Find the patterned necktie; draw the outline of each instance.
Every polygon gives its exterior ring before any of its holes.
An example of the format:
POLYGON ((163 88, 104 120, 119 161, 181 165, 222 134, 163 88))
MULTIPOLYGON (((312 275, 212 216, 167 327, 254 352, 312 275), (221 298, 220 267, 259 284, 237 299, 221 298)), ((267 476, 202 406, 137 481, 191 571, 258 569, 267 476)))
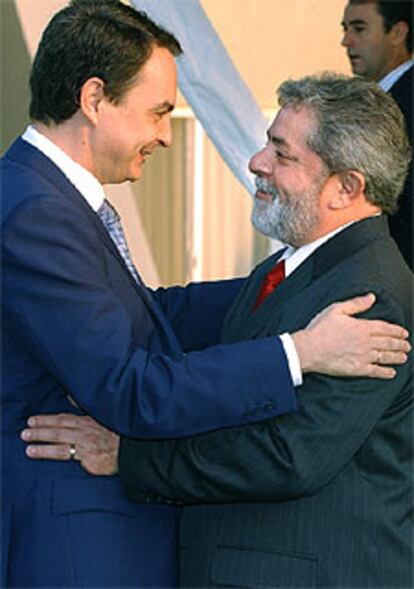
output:
POLYGON ((111 204, 105 199, 103 203, 98 209, 97 213, 113 241, 114 242, 128 269, 138 284, 144 286, 142 281, 132 261, 131 257, 119 216, 117 212, 111 204))
POLYGON ((267 296, 273 292, 280 283, 284 280, 285 276, 285 260, 281 260, 268 272, 264 279, 257 299, 254 308, 255 309, 262 303, 267 296))

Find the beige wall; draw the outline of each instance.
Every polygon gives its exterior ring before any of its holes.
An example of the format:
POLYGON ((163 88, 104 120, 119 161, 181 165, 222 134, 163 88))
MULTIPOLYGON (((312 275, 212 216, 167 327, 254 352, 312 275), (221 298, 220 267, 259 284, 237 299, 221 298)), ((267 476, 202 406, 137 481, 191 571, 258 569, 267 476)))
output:
MULTIPOLYGON (((340 23, 345 0, 202 0, 203 6, 226 46, 236 65, 263 109, 270 115, 275 109, 274 89, 283 79, 327 69, 349 72, 349 68, 340 44, 340 23)), ((191 215, 192 211, 192 183, 190 178, 192 157, 191 124, 178 120, 174 123, 175 143, 173 150, 160 150, 146 165, 143 180, 133 186, 108 187, 108 194, 120 211, 135 260, 145 279, 152 285, 182 283, 191 278, 193 264, 191 215)), ((265 256, 268 246, 267 241, 254 233, 250 225, 250 198, 224 165, 209 140, 205 137, 205 180, 204 184, 202 278, 210 279, 245 274, 255 262, 265 256)), ((43 28, 54 13, 67 4, 66 0, 0 0, 2 23, 1 56, 2 61, 1 140, 2 152, 27 123, 28 92, 27 81, 31 58, 36 48, 43 28)), ((186 106, 181 96, 178 106, 186 106)))
MULTIPOLYGON (((203 7, 226 46, 236 65, 263 109, 272 109, 274 105, 274 89, 284 78, 304 75, 326 69, 350 73, 349 65, 344 52, 339 43, 341 32, 340 24, 343 10, 346 0, 201 0, 203 7)), ((44 27, 54 13, 67 4, 66 0, 14 0, 21 22, 29 53, 33 55, 44 27)), ((187 106, 181 94, 178 106, 187 106)), ((1 0, 6 3, 13 4, 13 0, 1 0)))
POLYGON ((263 109, 273 109, 275 89, 280 82, 289 77, 297 77, 327 69, 350 73, 344 50, 340 45, 342 12, 347 0, 201 0, 204 8, 257 100, 263 109))

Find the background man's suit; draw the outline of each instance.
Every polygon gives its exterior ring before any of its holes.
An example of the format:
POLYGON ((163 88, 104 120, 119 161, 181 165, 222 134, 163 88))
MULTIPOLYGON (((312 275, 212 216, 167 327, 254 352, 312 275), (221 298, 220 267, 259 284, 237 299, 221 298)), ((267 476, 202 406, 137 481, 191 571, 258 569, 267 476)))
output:
MULTIPOLYGON (((402 253, 405 259, 412 269, 414 269, 413 252, 414 245, 413 238, 414 213, 413 204, 414 197, 413 192, 413 170, 411 162, 403 192, 400 198, 400 207, 398 213, 390 217, 390 231, 399 246, 402 253)), ((414 67, 411 67, 391 88, 389 92, 393 97, 399 106, 404 116, 410 141, 413 142, 412 121, 413 89, 414 78, 413 80, 414 67)))
POLYGON ((34 462, 25 457, 25 444, 18 438, 30 414, 74 411, 66 396, 70 392, 81 408, 111 428, 127 435, 162 437, 187 435, 199 430, 260 419, 295 408, 291 379, 279 340, 270 337, 262 346, 248 342, 226 347, 214 347, 205 352, 183 353, 217 343, 225 312, 244 281, 239 280, 151 292, 135 282, 101 221, 60 170, 38 150, 19 138, 2 161, 3 362, 2 371, 3 470, 2 507, 3 586, 169 586, 176 580, 176 536, 177 510, 171 507, 133 504, 126 499, 117 477, 92 478, 75 462, 34 462), (277 382, 278 395, 268 389, 277 382))
MULTIPOLYGON (((412 587, 412 538, 412 364, 406 363, 394 380, 340 379, 316 375, 307 375, 299 397, 299 412, 257 424, 210 433, 185 440, 140 443, 124 440, 121 446, 120 475, 133 496, 152 500, 218 504, 184 508, 181 530, 181 584, 185 586, 244 587, 412 587)), ((257 267, 237 298, 224 326, 223 341, 235 341, 246 336, 261 338, 268 334, 302 326, 317 312, 332 301, 371 291, 375 292, 378 300, 371 315, 411 326, 412 276, 389 234, 385 217, 375 217, 352 225, 321 246, 263 302, 256 312, 251 312, 263 278, 276 261, 277 255, 257 267)))

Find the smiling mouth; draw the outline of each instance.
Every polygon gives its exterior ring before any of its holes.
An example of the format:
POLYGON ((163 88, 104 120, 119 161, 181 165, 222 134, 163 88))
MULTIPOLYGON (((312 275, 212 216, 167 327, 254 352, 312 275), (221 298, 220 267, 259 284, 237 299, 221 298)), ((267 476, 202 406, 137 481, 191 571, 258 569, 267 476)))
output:
POLYGON ((262 190, 257 190, 255 194, 256 199, 268 202, 272 202, 273 200, 273 195, 267 192, 261 191, 262 190))
POLYGON ((143 158, 145 158, 151 155, 152 153, 152 151, 148 150, 142 150, 141 149, 140 154, 143 158))

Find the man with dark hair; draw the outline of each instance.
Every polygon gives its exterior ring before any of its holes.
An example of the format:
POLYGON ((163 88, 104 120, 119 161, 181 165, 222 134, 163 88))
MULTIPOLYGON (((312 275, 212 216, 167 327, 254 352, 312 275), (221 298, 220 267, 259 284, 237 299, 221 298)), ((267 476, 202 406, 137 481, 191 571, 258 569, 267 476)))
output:
MULTIPOLYGON (((307 375, 298 395, 299 411, 265 421, 179 440, 145 441, 122 439, 119 449, 119 472, 133 499, 190 505, 183 510, 180 539, 180 583, 186 587, 256 587, 397 588, 413 586, 412 507, 412 433, 413 375, 411 362, 400 368, 394 381, 334 378, 317 374, 307 375)), ((258 231, 285 241, 289 246, 259 265, 242 288, 223 324, 222 341, 229 344, 251 337, 261 338, 283 330, 296 329, 334 299, 352 296, 362 287, 376 292, 379 316, 412 325, 413 277, 388 230, 386 212, 394 208, 411 158, 403 118, 394 101, 372 81, 329 74, 284 82, 278 91, 280 110, 269 129, 266 146, 251 159, 250 168, 255 175, 257 189, 252 220, 258 231), (279 283, 271 293, 267 286, 278 274, 279 283)), ((56 423, 43 416, 32 433, 32 439, 59 442, 51 447, 58 459, 58 449, 76 436, 83 465, 98 474, 117 472, 118 440, 84 418, 68 417, 67 428, 56 429, 56 423), (93 452, 88 448, 89 430, 94 433, 93 452)))
MULTIPOLYGON (((409 138, 412 142, 413 67, 412 52, 413 0, 349 0, 344 12, 342 24, 344 32, 342 44, 346 49, 354 74, 365 76, 374 80, 386 91, 390 93, 396 101, 404 115, 409 138)), ((399 246, 408 265, 413 269, 413 191, 411 166, 399 203, 399 208, 396 214, 390 217, 390 227, 391 233, 399 246)))
MULTIPOLYGON (((301 370, 392 378, 396 372, 383 364, 404 362, 409 348, 404 328, 349 317, 373 305, 373 296, 336 306, 310 327, 295 334, 218 346, 223 317, 245 281, 237 280, 154 291, 147 290, 131 260, 118 217, 104 197, 103 185, 139 179, 144 159, 159 147, 168 147, 172 140, 170 120, 176 97, 176 64, 180 49, 177 39, 125 4, 114 0, 75 0, 52 19, 44 33, 35 58, 31 78, 33 123, 2 158, 2 307, 3 331, 2 392, 3 406, 2 475, 2 586, 37 587, 172 586, 176 580, 176 529, 179 512, 172 507, 130 503, 124 496, 118 479, 91 479, 74 460, 66 463, 34 463, 25 454, 19 433, 32 413, 69 411, 92 415, 112 430, 138 438, 184 436, 221 427, 252 422, 296 409, 293 384, 301 383, 301 370), (68 398, 69 393, 79 408, 74 409, 68 398)), ((65 450, 65 457, 80 460, 75 438, 65 450)))
POLYGON ((131 8, 119 6, 117 1, 105 0, 74 0, 70 8, 61 11, 52 19, 42 37, 32 69, 30 77, 31 100, 30 107, 30 116, 32 120, 46 125, 59 124, 71 118, 79 109, 80 89, 85 81, 95 76, 104 82, 103 91, 106 98, 115 104, 119 104, 125 94, 137 80, 138 73, 147 61, 154 47, 165 48, 174 56, 178 56, 182 51, 178 41, 173 35, 158 27, 143 13, 138 14, 131 8), (72 48, 70 52, 64 50, 68 46, 72 48), (123 57, 115 61, 115 55, 123 57), (66 72, 67 76, 62 76, 62 72, 66 72))

